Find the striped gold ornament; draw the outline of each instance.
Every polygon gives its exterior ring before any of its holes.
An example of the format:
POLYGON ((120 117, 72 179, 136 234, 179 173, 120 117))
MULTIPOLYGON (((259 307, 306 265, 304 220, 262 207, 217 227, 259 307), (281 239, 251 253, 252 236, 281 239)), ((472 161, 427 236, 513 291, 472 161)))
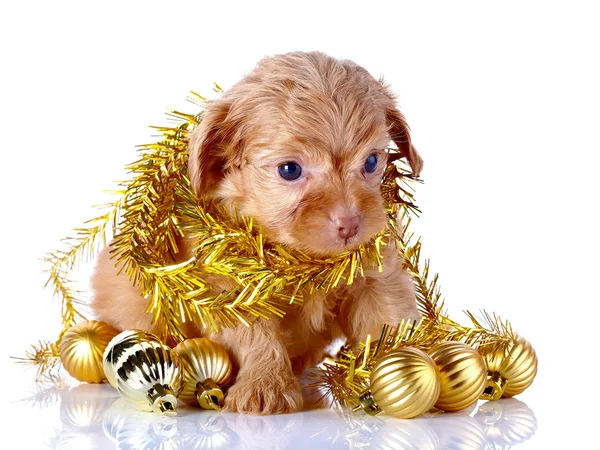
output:
POLYGON ((516 340, 512 342, 505 347, 501 347, 494 352, 483 352, 483 356, 487 366, 488 373, 486 386, 481 398, 488 400, 497 400, 501 397, 510 397, 520 394, 532 384, 537 372, 538 361, 534 348, 527 340, 522 337, 518 336, 516 340))
POLYGON ((154 334, 138 330, 125 330, 114 337, 109 343, 104 352, 103 359, 103 366, 106 378, 115 389, 117 388, 115 364, 123 354, 127 353, 132 348, 136 346, 150 347, 152 342, 160 342, 159 338, 154 334))
POLYGON ((382 357, 374 366, 370 376, 370 389, 359 396, 360 407, 368 413, 374 415, 382 411, 386 414, 399 418, 410 418, 415 417, 431 409, 437 400, 440 392, 440 375, 435 363, 428 354, 417 348, 407 347, 392 351, 382 357))
POLYGON ((129 330, 116 336, 105 350, 104 358, 105 366, 114 378, 117 390, 121 396, 136 408, 147 411, 153 411, 160 415, 176 415, 177 398, 183 387, 183 373, 180 367, 178 356, 167 346, 158 340, 154 335, 138 330, 129 330))
POLYGON ((485 388, 487 376, 486 365, 481 355, 472 347, 464 343, 459 342, 447 341, 438 344, 431 348, 428 352, 437 365, 441 376, 440 395, 434 407, 449 412, 462 410, 476 403, 485 388))
POLYGON ((221 410, 224 396, 221 386, 230 382, 232 375, 232 364, 228 353, 223 347, 205 338, 191 338, 180 343, 173 349, 179 357, 184 373, 185 382, 184 388, 179 397, 184 402, 191 405, 198 405, 205 409, 221 410))
POLYGON ((118 334, 118 331, 109 325, 100 321, 93 320, 91 321, 84 321, 71 327, 63 336, 60 343, 60 358, 63 365, 69 374, 78 380, 90 383, 99 383, 106 377, 103 369, 102 356, 104 351, 111 339, 118 334))

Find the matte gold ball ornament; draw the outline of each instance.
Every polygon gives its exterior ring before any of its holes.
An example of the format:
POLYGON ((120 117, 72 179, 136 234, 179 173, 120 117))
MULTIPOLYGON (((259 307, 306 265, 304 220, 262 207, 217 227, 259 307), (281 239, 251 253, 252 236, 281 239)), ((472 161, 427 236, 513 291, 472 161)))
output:
POLYGON ((229 382, 232 376, 232 364, 226 349, 206 338, 194 338, 185 340, 177 345, 174 350, 179 357, 184 374, 185 384, 179 398, 184 402, 191 405, 198 405, 204 409, 212 409, 220 411, 223 404, 224 395, 221 387, 229 382))
POLYGON ((367 413, 373 415, 383 412, 398 418, 410 418, 415 417, 431 409, 437 400, 440 392, 440 374, 433 359, 425 352, 417 348, 407 347, 392 351, 383 356, 375 365, 370 375, 370 389, 362 394, 359 398, 360 404, 356 409, 362 408, 367 413))
POLYGON ((487 400, 497 400, 502 397, 511 397, 521 393, 531 385, 537 373, 537 367, 538 363, 536 354, 534 348, 527 340, 519 336, 506 346, 498 348, 496 351, 488 352, 483 351, 482 354, 486 363, 488 372, 486 385, 481 398, 487 400))
POLYGON ((104 359, 107 371, 114 375, 116 387, 121 396, 136 408, 147 411, 153 411, 160 415, 176 415, 177 397, 183 388, 184 381, 177 354, 151 334, 147 340, 148 333, 136 330, 124 332, 114 338, 105 351, 104 359))
POLYGON ((60 358, 64 367, 70 375, 80 381, 91 383, 100 383, 105 377, 102 360, 102 356, 105 349, 113 337, 119 333, 116 329, 101 321, 92 320, 90 321, 84 321, 71 327, 63 336, 60 343, 60 358))
POLYGON ((472 346, 460 342, 446 341, 433 346, 428 352, 437 365, 441 380, 439 397, 435 403, 435 407, 444 411, 452 412, 462 410, 476 403, 486 387, 487 371, 484 359, 472 346))

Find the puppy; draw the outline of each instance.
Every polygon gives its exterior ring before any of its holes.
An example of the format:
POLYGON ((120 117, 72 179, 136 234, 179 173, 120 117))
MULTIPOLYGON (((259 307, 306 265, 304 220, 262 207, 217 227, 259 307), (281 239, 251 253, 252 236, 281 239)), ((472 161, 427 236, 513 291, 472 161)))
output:
MULTIPOLYGON (((189 144, 189 175, 195 191, 255 219, 268 240, 301 250, 314 257, 326 257, 357 247, 386 227, 386 217, 379 187, 386 164, 385 149, 392 139, 417 175, 422 169, 422 159, 412 145, 407 125, 388 87, 352 61, 335 59, 319 52, 294 52, 262 59, 255 69, 216 100, 209 102, 202 122, 192 133, 189 144)), ((250 328, 242 325, 207 336, 228 348, 238 369, 237 378, 225 397, 226 410, 258 414, 288 413, 302 408, 302 394, 297 376, 323 359, 325 348, 335 339, 343 337, 353 346, 370 334, 377 337, 383 324, 394 324, 405 318, 418 318, 413 284, 394 248, 385 248, 383 271, 369 270, 351 285, 343 285, 328 293, 306 294, 302 306, 290 305, 284 318, 257 319, 250 328)), ((153 331, 150 315, 146 311, 148 303, 125 275, 118 275, 108 248, 100 252, 92 282, 93 293, 92 306, 98 318, 120 329, 138 328, 153 331)), ((214 276, 209 279, 216 292, 232 287, 227 280, 214 276)), ((193 252, 190 244, 184 244, 180 259, 187 259, 193 252)), ((189 337, 207 334, 205 330, 191 328, 189 337)))

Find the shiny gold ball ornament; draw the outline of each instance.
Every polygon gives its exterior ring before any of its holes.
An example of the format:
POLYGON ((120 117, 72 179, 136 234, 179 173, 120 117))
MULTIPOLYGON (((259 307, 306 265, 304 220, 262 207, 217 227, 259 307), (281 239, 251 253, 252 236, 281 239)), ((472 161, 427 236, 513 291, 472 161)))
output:
POLYGON ((435 404, 436 408, 450 412, 463 410, 476 403, 486 386, 487 374, 486 366, 483 358, 473 347, 461 342, 446 341, 438 344, 431 348, 428 353, 436 363, 441 376, 440 395, 435 404))
POLYGON ((104 357, 105 365, 115 379, 116 388, 123 398, 135 407, 142 410, 153 411, 160 415, 176 415, 177 397, 183 388, 184 379, 177 355, 167 346, 150 334, 147 340, 148 333, 137 331, 125 331, 114 338, 106 349, 104 357))
POLYGON ((115 389, 117 388, 115 363, 133 347, 141 346, 150 347, 152 342, 160 342, 159 338, 154 334, 138 330, 125 330, 117 335, 110 341, 103 354, 103 366, 106 378, 115 389))
POLYGON ((118 334, 118 331, 109 325, 100 321, 93 320, 89 321, 84 321, 70 328, 63 336, 60 343, 60 358, 64 367, 70 375, 80 381, 91 383, 100 383, 105 377, 102 361, 102 356, 105 349, 112 338, 118 334))
POLYGON ((360 405, 365 412, 374 415, 382 411, 387 414, 399 418, 410 418, 415 417, 431 409, 437 400, 440 392, 440 374, 433 359, 428 354, 417 348, 407 347, 392 351, 383 356, 374 366, 370 376, 370 389, 359 397, 360 405))
POLYGON ((486 385, 481 398, 487 400, 497 400, 501 397, 511 397, 521 393, 531 385, 537 373, 537 367, 538 363, 536 354, 532 345, 525 339, 520 336, 506 346, 498 348, 496 351, 488 352, 482 352, 488 370, 486 385))
POLYGON ((232 364, 228 353, 223 347, 205 338, 194 338, 185 340, 177 345, 174 350, 179 357, 184 374, 185 383, 184 388, 179 397, 184 402, 191 405, 198 405, 205 409, 221 410, 224 396, 221 387, 229 382, 232 376, 232 364))

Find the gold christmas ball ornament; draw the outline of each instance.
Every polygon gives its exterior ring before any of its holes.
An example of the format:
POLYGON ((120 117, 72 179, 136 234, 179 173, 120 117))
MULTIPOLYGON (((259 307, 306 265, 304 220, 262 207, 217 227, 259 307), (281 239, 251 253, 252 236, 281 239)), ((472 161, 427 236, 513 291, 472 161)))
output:
POLYGON ((105 349, 113 337, 117 335, 118 331, 109 325, 100 321, 93 320, 91 321, 84 321, 70 328, 63 336, 60 343, 60 358, 64 367, 70 375, 80 381, 91 383, 100 383, 105 377, 102 360, 102 356, 105 349))
POLYGON ((433 359, 426 353, 416 348, 408 347, 392 351, 382 357, 374 366, 370 376, 370 389, 362 394, 359 398, 360 404, 356 409, 362 408, 367 413, 374 415, 382 411, 386 414, 399 418, 410 418, 415 417, 431 409, 437 400, 440 392, 440 374, 433 359))
POLYGON ((486 386, 487 374, 486 366, 483 358, 472 346, 459 342, 446 341, 438 344, 431 348, 428 352, 437 365, 440 373, 440 395, 435 404, 436 408, 450 412, 463 410, 476 403, 486 386))
POLYGON ((521 393, 531 385, 537 373, 537 367, 538 363, 536 354, 532 345, 525 339, 519 336, 516 340, 503 347, 498 348, 496 351, 488 352, 484 351, 482 355, 486 363, 488 372, 486 385, 481 398, 485 400, 497 400, 501 397, 511 397, 521 393))
POLYGON ((156 339, 154 335, 136 330, 132 332, 124 332, 111 341, 105 352, 104 359, 107 370, 115 380, 116 387, 121 396, 136 408, 148 411, 153 411, 160 415, 176 415, 177 397, 183 388, 184 379, 177 355, 167 346, 156 339))
POLYGON ((159 338, 154 334, 138 330, 126 330, 116 335, 110 342, 105 349, 103 356, 103 367, 106 378, 115 389, 117 388, 115 362, 133 348, 138 348, 138 346, 150 346, 152 342, 160 342, 159 338))
POLYGON ((194 338, 185 340, 177 345, 174 349, 178 356, 184 373, 185 385, 179 397, 183 402, 192 405, 198 405, 205 409, 221 410, 224 396, 221 387, 229 382, 232 376, 232 364, 226 349, 206 338, 194 338))

